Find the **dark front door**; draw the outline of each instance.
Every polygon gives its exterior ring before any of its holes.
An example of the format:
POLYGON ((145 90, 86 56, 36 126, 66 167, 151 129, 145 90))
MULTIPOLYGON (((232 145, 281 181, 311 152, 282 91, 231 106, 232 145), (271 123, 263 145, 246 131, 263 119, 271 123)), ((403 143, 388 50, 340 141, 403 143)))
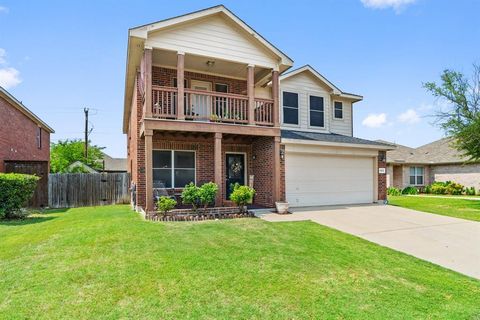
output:
POLYGON ((245 185, 245 154, 226 154, 226 187, 227 191, 226 194, 226 198, 228 201, 233 190, 233 186, 237 183, 241 185, 245 185))

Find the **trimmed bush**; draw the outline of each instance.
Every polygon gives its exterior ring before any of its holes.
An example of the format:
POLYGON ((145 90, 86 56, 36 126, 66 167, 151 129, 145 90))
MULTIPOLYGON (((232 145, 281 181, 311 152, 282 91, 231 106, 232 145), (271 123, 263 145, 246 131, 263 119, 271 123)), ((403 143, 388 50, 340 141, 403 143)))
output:
POLYGON ((7 219, 22 218, 27 216, 28 212, 22 209, 31 198, 35 190, 39 177, 32 175, 9 173, 5 174, 0 172, 0 219, 7 219))
POLYGON ((189 184, 185 186, 183 190, 181 195, 182 203, 184 204, 188 204, 192 205, 192 210, 196 213, 200 204, 200 200, 199 189, 193 182, 190 182, 189 184))
POLYGON ((447 181, 445 182, 435 182, 425 188, 426 189, 426 193, 430 193, 439 195, 443 195, 447 194, 452 195, 460 195, 465 192, 466 194, 468 187, 467 189, 462 185, 458 183, 456 183, 452 181, 447 181))
POLYGON ((419 193, 418 189, 412 186, 409 186, 407 187, 402 190, 402 194, 407 195, 417 195, 419 193))
POLYGON ((212 182, 208 182, 199 187, 192 183, 190 183, 184 187, 183 191, 181 196, 183 204, 188 204, 192 205, 192 208, 195 213, 198 211, 198 206, 203 206, 205 211, 209 204, 214 203, 218 189, 218 185, 212 182))
POLYGON ((253 198, 255 194, 255 190, 252 188, 248 186, 242 186, 237 183, 237 184, 234 185, 233 191, 230 196, 230 200, 234 202, 239 208, 241 213, 244 213, 244 208, 247 204, 251 204, 253 200, 253 198))
POLYGON ((469 187, 465 188, 465 194, 468 195, 472 196, 476 195, 476 191, 475 187, 473 187, 467 188, 469 187))
POLYGON ((207 209, 208 205, 212 204, 216 201, 215 200, 218 190, 218 185, 212 182, 210 182, 203 184, 199 189, 199 196, 200 204, 203 205, 205 212, 207 209))
POLYGON ((169 197, 163 196, 161 196, 157 202, 157 207, 158 209, 164 216, 177 205, 177 201, 169 197))
POLYGON ((389 187, 387 190, 387 195, 396 196, 400 196, 402 193, 403 192, 399 189, 394 187, 389 187))

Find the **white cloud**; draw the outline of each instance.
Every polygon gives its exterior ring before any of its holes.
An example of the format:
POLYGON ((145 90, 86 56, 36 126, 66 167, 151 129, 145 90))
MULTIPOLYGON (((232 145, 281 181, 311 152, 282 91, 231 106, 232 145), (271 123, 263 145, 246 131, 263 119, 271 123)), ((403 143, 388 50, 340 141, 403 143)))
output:
POLYGON ((10 67, 6 67, 8 68, 1 68, 0 71, 0 86, 4 87, 6 89, 12 88, 16 86, 21 83, 20 75, 19 71, 14 68, 10 67))
POLYGON ((0 6, 0 13, 8 13, 9 11, 10 10, 6 7, 2 6, 0 6))
POLYGON ((381 127, 387 123, 387 116, 384 112, 380 114, 370 114, 362 121, 362 125, 363 125, 370 128, 377 128, 381 127))
POLYGON ((3 64, 7 63, 6 62, 6 53, 5 49, 1 48, 0 49, 0 65, 3 64))
POLYGON ((408 110, 402 113, 398 116, 398 121, 402 123, 410 124, 414 124, 420 122, 420 117, 417 112, 413 109, 408 109, 408 110))
POLYGON ((379 9, 383 9, 392 8, 397 12, 399 12, 408 5, 415 3, 418 0, 361 0, 362 4, 366 7, 368 8, 379 9))

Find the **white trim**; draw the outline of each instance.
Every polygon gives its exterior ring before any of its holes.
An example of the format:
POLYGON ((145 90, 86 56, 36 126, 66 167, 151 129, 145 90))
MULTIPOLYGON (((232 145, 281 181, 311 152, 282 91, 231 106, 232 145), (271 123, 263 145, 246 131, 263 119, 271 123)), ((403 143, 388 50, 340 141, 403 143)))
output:
MULTIPOLYGON (((244 156, 244 167, 245 165, 244 174, 244 181, 245 185, 248 185, 248 161, 247 152, 225 152, 225 160, 224 158, 225 164, 225 170, 227 171, 226 155, 231 154, 240 154, 244 156)), ((226 186, 226 191, 228 186, 226 186)), ((227 175, 227 172, 224 173, 227 175)), ((227 179, 227 177, 224 178, 227 179)))
POLYGON ((409 182, 408 185, 413 186, 419 187, 421 186, 425 186, 425 175, 426 169, 425 171, 425 166, 419 165, 415 165, 413 166, 408 166, 409 170, 408 181, 409 182), (410 179, 412 176, 409 169, 414 168, 415 173, 414 175, 415 179, 415 183, 413 184, 410 183, 410 179), (421 184, 417 184, 417 177, 419 177, 421 176, 422 178, 423 183, 421 184), (423 173, 422 175, 418 175, 417 174, 417 168, 422 168, 423 173))
POLYGON ((281 144, 304 145, 311 145, 326 146, 339 147, 352 148, 367 149, 388 150, 392 150, 396 148, 385 146, 372 145, 364 144, 341 143, 336 142, 316 141, 296 139, 281 138, 281 144))
MULTIPOLYGON (((238 77, 227 75, 216 73, 205 71, 198 70, 194 69, 189 69, 185 68, 184 71, 189 72, 201 74, 210 75, 229 79, 240 80, 246 80, 246 77, 238 77)), ((170 65, 166 65, 155 63, 156 64, 152 64, 152 66, 162 68, 173 70, 177 70, 175 66, 170 65)))
MULTIPOLYGON (((169 168, 171 171, 171 180, 172 186, 169 188, 165 188, 168 189, 183 189, 183 187, 176 187, 175 184, 174 173, 175 169, 174 162, 174 153, 175 151, 182 152, 193 152, 194 154, 194 165, 195 163, 194 172, 194 184, 197 185, 197 154, 196 150, 167 149, 159 149, 153 148, 152 151, 152 171, 155 169, 167 169, 165 168, 157 168, 153 167, 153 151, 170 151, 171 161, 171 168, 169 168)), ((153 171, 152 173, 152 178, 153 176, 153 171)), ((185 169, 189 169, 187 168, 182 168, 185 169)))
MULTIPOLYGON (((326 128, 327 118, 326 113, 327 115, 326 109, 327 99, 326 95, 307 92, 307 127, 311 129, 320 129, 325 130, 326 128), (311 113, 310 106, 310 96, 319 97, 323 99, 323 126, 317 126, 311 125, 310 118, 310 111, 311 113)), ((314 112, 319 112, 315 110, 314 112)))
POLYGON ((288 90, 290 89, 284 90, 282 89, 280 93, 280 104, 281 108, 280 113, 280 123, 282 126, 294 128, 300 128, 301 126, 300 111, 300 92, 295 90, 288 90), (296 124, 285 123, 283 114, 284 114, 283 110, 284 106, 283 101, 283 94, 284 92, 297 94, 297 101, 298 123, 296 124))
POLYGON ((332 100, 332 115, 333 115, 332 119, 338 121, 343 121, 344 119, 344 105, 343 101, 337 100, 332 100), (342 116, 341 118, 337 118, 335 115, 335 103, 338 102, 342 104, 342 116))

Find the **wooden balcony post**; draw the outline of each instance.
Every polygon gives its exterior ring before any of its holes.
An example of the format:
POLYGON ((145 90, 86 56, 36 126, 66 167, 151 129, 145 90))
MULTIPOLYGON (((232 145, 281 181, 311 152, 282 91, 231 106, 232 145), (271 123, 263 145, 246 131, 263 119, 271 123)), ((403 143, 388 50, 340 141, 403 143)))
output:
POLYGON ((274 139, 274 146, 273 150, 274 154, 273 160, 274 158, 273 175, 273 195, 274 201, 280 201, 281 199, 281 193, 280 189, 281 181, 281 170, 280 143, 281 139, 280 136, 275 136, 274 139))
POLYGON ((185 115, 184 113, 185 109, 184 102, 185 102, 184 97, 185 88, 184 87, 184 65, 185 53, 183 52, 177 52, 177 111, 177 119, 179 120, 183 120, 185 119, 185 115))
POLYGON ((145 111, 144 118, 152 118, 152 111, 153 107, 152 102, 152 48, 148 47, 144 47, 144 63, 145 71, 144 78, 145 84, 144 82, 145 94, 145 111))
POLYGON ((280 127, 279 114, 279 71, 272 71, 272 87, 273 107, 273 119, 274 127, 280 127))
POLYGON ((145 144, 145 180, 146 202, 146 207, 145 209, 147 213, 154 210, 153 187, 153 143, 152 145, 153 131, 151 130, 145 130, 144 136, 145 144))
POLYGON ((222 202, 223 196, 223 186, 222 163, 222 133, 216 132, 214 135, 214 173, 215 171, 214 178, 215 182, 218 186, 218 191, 215 202, 215 206, 221 206, 223 201, 222 202))
POLYGON ((255 66, 253 65, 248 65, 247 68, 247 85, 248 107, 248 123, 252 125, 255 124, 255 109, 254 111, 255 105, 254 96, 255 92, 254 85, 254 70, 255 66))

